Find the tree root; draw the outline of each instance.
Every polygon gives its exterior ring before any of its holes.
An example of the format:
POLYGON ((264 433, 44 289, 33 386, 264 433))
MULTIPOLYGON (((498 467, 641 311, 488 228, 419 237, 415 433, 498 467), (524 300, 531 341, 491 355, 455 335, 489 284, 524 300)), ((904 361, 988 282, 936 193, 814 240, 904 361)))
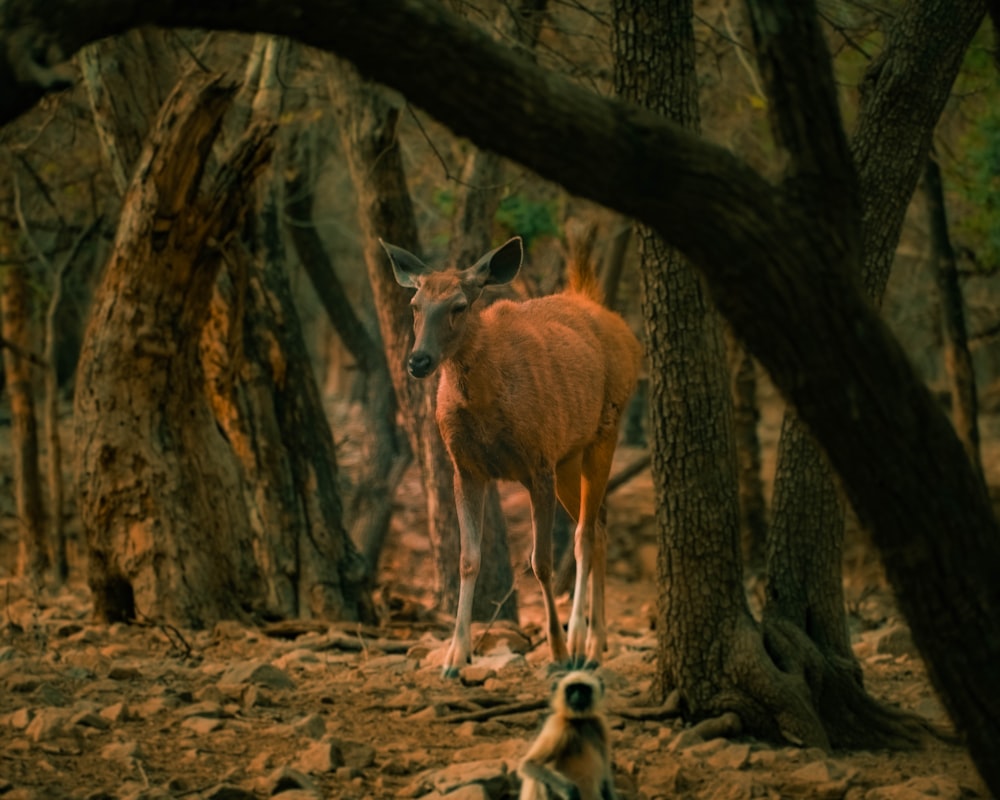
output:
POLYGON ((946 734, 918 715, 885 705, 871 696, 864 687, 860 667, 853 657, 825 653, 799 628, 786 620, 766 614, 762 629, 765 646, 772 660, 784 674, 800 676, 808 688, 813 706, 821 719, 831 745, 837 748, 863 748, 915 749, 925 744, 928 735, 942 736, 946 734))

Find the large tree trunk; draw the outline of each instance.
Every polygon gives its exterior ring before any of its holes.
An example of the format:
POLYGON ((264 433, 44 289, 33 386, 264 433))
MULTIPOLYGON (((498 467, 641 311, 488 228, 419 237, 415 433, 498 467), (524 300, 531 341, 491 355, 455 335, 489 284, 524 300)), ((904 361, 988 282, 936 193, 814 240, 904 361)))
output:
MULTIPOLYGON (((655 685, 661 701, 676 688, 690 717, 697 720, 734 710, 733 699, 740 711, 752 705, 743 684, 752 678, 752 653, 762 654, 762 647, 748 648, 745 643, 755 629, 744 599, 739 536, 739 515, 731 412, 721 324, 694 270, 647 226, 640 226, 638 236, 642 268, 643 310, 650 367, 650 419, 660 545, 657 566, 660 590, 657 617, 658 659, 655 685)), ((644 104, 695 130, 699 125, 691 3, 615 0, 614 13, 615 84, 619 95, 644 104)), ((749 717, 743 722, 763 733, 779 726, 749 717)))
POLYGON ((234 91, 198 74, 180 84, 164 105, 140 159, 125 200, 116 243, 98 291, 81 355, 75 401, 80 509, 90 553, 90 579, 97 617, 107 620, 131 619, 141 614, 199 627, 254 606, 260 595, 259 572, 248 547, 248 515, 242 503, 239 477, 204 396, 197 332, 204 326, 220 259, 216 245, 244 212, 249 185, 270 154, 267 129, 251 128, 207 187, 200 187, 205 162, 234 91))
MULTIPOLYGON (((248 243, 227 249, 228 280, 218 282, 212 306, 212 325, 205 328, 200 345, 209 401, 239 463, 253 538, 253 550, 266 588, 261 604, 268 617, 305 617, 373 621, 368 570, 344 529, 333 437, 316 386, 284 266, 287 260, 282 234, 283 178, 279 167, 258 185, 256 211, 246 226, 248 243)), ((267 127, 274 126, 282 113, 284 92, 279 73, 286 78, 295 74, 297 51, 282 40, 258 35, 247 68, 247 77, 241 89, 241 113, 228 120, 231 129, 241 131, 251 122, 267 127)))
POLYGON ((14 491, 19 533, 17 572, 37 589, 41 588, 50 560, 47 544, 39 465, 38 435, 31 362, 25 356, 30 350, 32 340, 27 268, 16 259, 11 259, 2 272, 2 286, 0 290, 0 313, 2 325, 4 375, 11 406, 14 491))

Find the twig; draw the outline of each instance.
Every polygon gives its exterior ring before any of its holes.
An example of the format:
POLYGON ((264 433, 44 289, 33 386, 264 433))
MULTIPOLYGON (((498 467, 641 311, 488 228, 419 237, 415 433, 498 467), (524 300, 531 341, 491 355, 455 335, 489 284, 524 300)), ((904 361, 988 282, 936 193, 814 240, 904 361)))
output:
POLYGON ((183 657, 188 657, 192 654, 193 649, 178 629, 170 623, 154 620, 149 617, 136 608, 136 618, 132 623, 141 627, 155 628, 163 632, 170 644, 176 649, 183 651, 183 657))
POLYGON ((503 607, 515 592, 516 586, 516 582, 512 580, 510 588, 504 597, 498 601, 495 601, 495 610, 492 617, 486 624, 484 629, 477 639, 473 647, 473 654, 477 653, 479 646, 482 642, 498 617, 503 607))
POLYGON ((548 700, 535 700, 501 705, 476 711, 459 713, 439 718, 437 722, 448 723, 456 723, 468 721, 480 721, 502 716, 534 711, 543 709, 548 706, 548 700))
POLYGON ((651 455, 647 453, 646 455, 642 456, 624 468, 617 474, 611 477, 608 482, 605 492, 606 496, 622 486, 650 466, 651 462, 651 455))

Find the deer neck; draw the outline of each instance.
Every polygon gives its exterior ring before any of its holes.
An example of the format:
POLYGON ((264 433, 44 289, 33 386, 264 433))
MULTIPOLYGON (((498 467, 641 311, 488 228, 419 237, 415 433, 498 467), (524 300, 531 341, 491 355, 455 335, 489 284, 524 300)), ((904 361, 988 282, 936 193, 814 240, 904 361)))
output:
POLYGON ((457 350, 442 366, 442 378, 466 405, 490 401, 482 389, 490 384, 482 381, 478 378, 488 366, 489 357, 487 352, 488 338, 484 321, 480 313, 472 312, 467 320, 465 334, 457 350))

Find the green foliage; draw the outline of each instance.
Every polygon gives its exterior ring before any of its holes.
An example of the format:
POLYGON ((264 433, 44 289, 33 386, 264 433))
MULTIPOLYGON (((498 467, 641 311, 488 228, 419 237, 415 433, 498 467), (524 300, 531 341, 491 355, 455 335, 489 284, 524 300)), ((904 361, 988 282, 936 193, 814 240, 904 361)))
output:
POLYGON ((522 236, 526 248, 530 248, 533 241, 539 237, 559 235, 558 214, 558 201, 552 198, 534 199, 521 194, 507 195, 501 202, 495 216, 495 222, 512 233, 522 236))
POLYGON ((988 269, 996 269, 1000 264, 1000 112, 992 107, 972 125, 963 142, 964 160, 966 165, 965 178, 959 185, 959 192, 964 198, 964 213, 956 219, 954 225, 960 239, 976 252, 978 262, 988 269))

